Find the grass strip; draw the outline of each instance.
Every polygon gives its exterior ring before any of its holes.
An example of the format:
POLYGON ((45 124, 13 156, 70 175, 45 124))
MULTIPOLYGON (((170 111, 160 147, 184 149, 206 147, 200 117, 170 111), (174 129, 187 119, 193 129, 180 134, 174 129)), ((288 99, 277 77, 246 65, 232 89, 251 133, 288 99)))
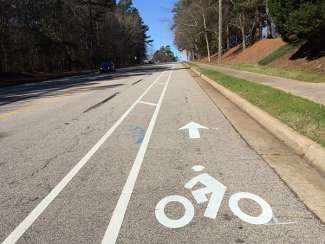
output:
POLYGON ((259 65, 267 65, 271 63, 275 60, 279 58, 285 54, 297 48, 297 45, 290 44, 286 44, 282 46, 275 51, 270 54, 258 62, 259 65))
POLYGON ((321 105, 300 97, 295 96, 280 90, 271 87, 246 80, 226 75, 211 69, 204 68, 196 64, 188 63, 187 64, 193 67, 206 76, 234 92, 258 107, 267 112, 301 134, 306 136, 324 146, 325 146, 325 106, 321 105))
POLYGON ((236 69, 243 70, 258 73, 275 76, 286 78, 303 81, 316 83, 325 82, 325 75, 320 73, 314 73, 297 70, 290 70, 279 68, 272 67, 268 66, 263 66, 251 64, 234 64, 228 66, 236 69))

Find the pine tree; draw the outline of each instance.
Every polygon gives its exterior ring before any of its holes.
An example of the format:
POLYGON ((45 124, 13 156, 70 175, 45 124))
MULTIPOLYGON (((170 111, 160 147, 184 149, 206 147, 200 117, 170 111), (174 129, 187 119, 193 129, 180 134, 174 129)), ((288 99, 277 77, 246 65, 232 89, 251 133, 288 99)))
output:
POLYGON ((295 42, 301 40, 308 40, 320 38, 324 38, 325 24, 325 0, 297 0, 269 0, 269 6, 271 14, 274 20, 278 30, 285 41, 295 42))

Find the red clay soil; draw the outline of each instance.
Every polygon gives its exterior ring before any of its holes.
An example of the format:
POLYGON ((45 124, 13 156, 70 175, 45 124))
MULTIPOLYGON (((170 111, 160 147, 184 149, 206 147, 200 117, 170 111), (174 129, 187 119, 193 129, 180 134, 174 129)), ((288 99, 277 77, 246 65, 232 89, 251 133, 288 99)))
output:
POLYGON ((246 52, 242 52, 242 48, 241 45, 231 49, 224 54, 224 58, 223 62, 226 64, 238 64, 242 63, 255 64, 259 62, 262 59, 278 49, 279 48, 285 44, 285 42, 280 38, 276 38, 278 39, 264 39, 259 41, 255 43, 251 46, 246 48, 246 52))
POLYGON ((270 66, 287 69, 292 70, 300 70, 310 72, 325 73, 325 56, 319 58, 314 60, 308 60, 305 58, 301 58, 293 60, 289 58, 298 50, 294 50, 294 51, 288 53, 284 55, 270 64, 270 66))
MULTIPOLYGON (((248 63, 253 64, 257 63, 262 59, 276 50, 286 43, 280 38, 275 39, 265 39, 258 41, 251 46, 247 47, 245 52, 242 51, 242 45, 236 46, 226 51, 223 56, 223 63, 227 64, 231 64, 248 63)), ((211 62, 216 64, 218 59, 217 54, 211 55, 211 62)), ((207 56, 199 61, 206 63, 208 62, 207 56)))
MULTIPOLYGON (((259 41, 255 43, 251 46, 247 48, 245 52, 242 51, 242 47, 243 46, 239 45, 228 50, 224 53, 223 58, 223 63, 226 64, 243 64, 241 63, 255 64, 282 46, 286 44, 280 37, 276 39, 264 39, 259 41)), ((325 73, 325 56, 314 60, 309 60, 302 58, 291 60, 290 57, 298 50, 294 50, 286 54, 271 63, 270 66, 292 70, 301 70, 309 72, 314 72, 325 73)), ((211 55, 211 63, 217 63, 217 54, 211 55)), ((207 57, 199 61, 207 63, 208 62, 207 57)))
MULTIPOLYGON (((213 63, 217 62, 218 58, 218 54, 217 53, 212 55, 211 56, 211 62, 213 63)), ((208 57, 203 57, 205 58, 199 59, 199 62, 206 63, 208 63, 208 57)))

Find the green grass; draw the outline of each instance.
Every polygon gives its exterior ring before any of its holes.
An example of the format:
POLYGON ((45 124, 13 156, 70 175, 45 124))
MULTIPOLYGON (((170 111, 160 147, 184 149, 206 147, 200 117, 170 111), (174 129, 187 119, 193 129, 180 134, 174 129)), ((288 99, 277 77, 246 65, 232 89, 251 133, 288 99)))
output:
POLYGON ((196 64, 188 63, 187 64, 195 68, 203 74, 236 93, 247 100, 286 124, 290 127, 302 134, 317 142, 323 146, 325 146, 325 106, 312 102, 303 98, 298 97, 268 86, 222 74, 212 69, 204 68, 196 64))
POLYGON ((293 49, 297 48, 297 45, 289 44, 285 44, 272 53, 267 56, 258 62, 259 65, 267 65, 271 63, 275 60, 279 58, 285 54, 289 52, 295 50, 293 49))
POLYGON ((249 71, 253 72, 258 73, 286 78, 303 81, 316 83, 325 82, 325 74, 317 73, 313 73, 297 70, 290 70, 279 68, 272 67, 268 66, 264 66, 251 64, 235 64, 227 66, 229 67, 241 70, 249 71))

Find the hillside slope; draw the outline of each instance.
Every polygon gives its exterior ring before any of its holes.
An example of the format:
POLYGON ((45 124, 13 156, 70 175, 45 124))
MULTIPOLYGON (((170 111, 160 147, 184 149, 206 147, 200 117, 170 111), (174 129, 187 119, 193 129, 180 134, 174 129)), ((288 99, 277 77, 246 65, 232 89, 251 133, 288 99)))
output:
MULTIPOLYGON (((315 45, 307 43, 300 47, 295 48, 292 44, 291 47, 280 38, 275 39, 265 39, 258 41, 244 51, 242 51, 242 46, 239 45, 230 49, 223 54, 223 64, 230 65, 246 64, 253 65, 257 65, 262 60, 270 56, 276 56, 276 59, 271 61, 267 66, 277 68, 295 71, 302 71, 312 73, 316 73, 325 74, 325 50, 321 49, 312 58, 307 55, 309 52, 315 49, 315 45), (279 49, 286 49, 286 51, 279 55, 279 49)), ((216 64, 218 59, 217 54, 211 55, 212 64, 216 64)), ((200 60, 200 61, 207 64, 207 57, 200 60)), ((266 66, 258 66, 262 68, 266 66)))
POLYGON ((228 64, 239 64, 244 63, 253 64, 257 63, 262 59, 268 55, 275 51, 282 46, 286 44, 282 39, 278 38, 276 39, 265 39, 258 41, 251 46, 247 47, 245 51, 243 53, 241 45, 235 47, 227 51, 223 56, 223 63, 228 64))
POLYGON ((278 68, 282 68, 290 70, 300 70, 310 72, 325 73, 325 56, 310 60, 304 57, 300 58, 293 59, 292 57, 297 51, 297 49, 293 51, 288 53, 287 53, 281 57, 271 63, 270 66, 278 68))

